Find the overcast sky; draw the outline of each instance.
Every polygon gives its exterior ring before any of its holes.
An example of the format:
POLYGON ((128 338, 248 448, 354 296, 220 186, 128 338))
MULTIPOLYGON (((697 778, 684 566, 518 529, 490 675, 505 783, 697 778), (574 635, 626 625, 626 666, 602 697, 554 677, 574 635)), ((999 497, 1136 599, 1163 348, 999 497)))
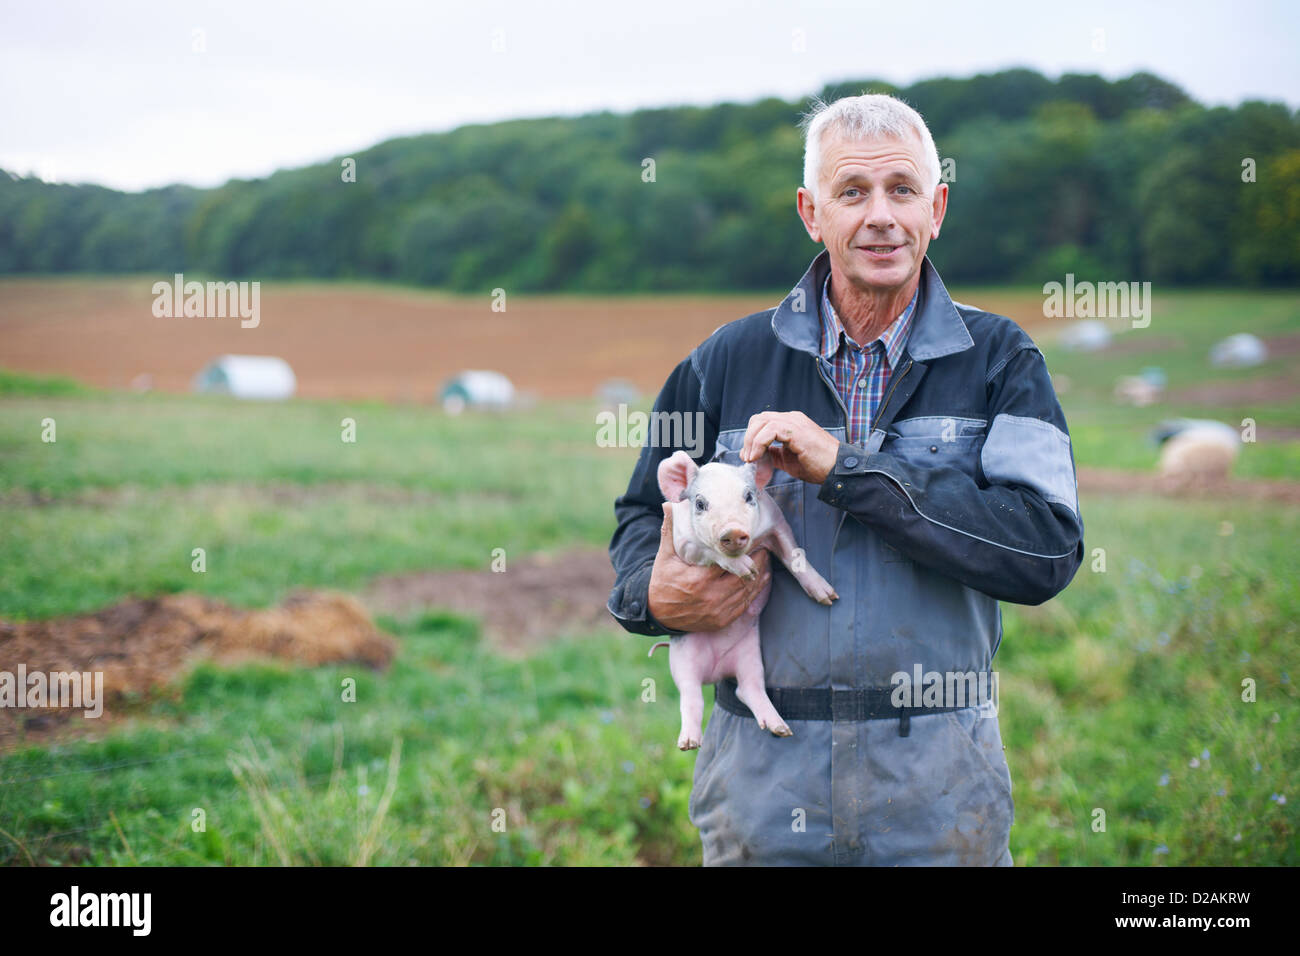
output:
POLYGON ((1056 78, 1061 72, 1095 72, 1113 79, 1146 69, 1178 84, 1203 103, 1229 104, 1256 97, 1300 106, 1300 3, 1295 0, 1061 3, 1050 0, 943 2, 849 0, 793 3, 654 0, 639 3, 478 0, 456 2, 222 0, 0 1, 0 168, 59 181, 94 182, 130 190, 176 182, 207 186, 356 152, 388 138, 498 119, 778 96, 793 99, 839 79, 878 76, 899 84, 937 75, 961 76, 1024 65, 1056 78))

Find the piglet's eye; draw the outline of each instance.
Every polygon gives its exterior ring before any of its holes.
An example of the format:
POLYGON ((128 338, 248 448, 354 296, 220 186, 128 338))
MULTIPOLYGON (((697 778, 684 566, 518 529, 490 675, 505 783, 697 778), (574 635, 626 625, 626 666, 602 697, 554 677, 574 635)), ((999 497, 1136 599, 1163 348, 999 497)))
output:
POLYGON ((753 492, 746 492, 745 499, 746 503, 751 504, 751 505, 755 503, 755 497, 753 492))
POLYGON ((696 510, 699 512, 703 512, 707 510, 708 506, 707 502, 701 497, 697 497, 695 502, 696 504, 696 510))

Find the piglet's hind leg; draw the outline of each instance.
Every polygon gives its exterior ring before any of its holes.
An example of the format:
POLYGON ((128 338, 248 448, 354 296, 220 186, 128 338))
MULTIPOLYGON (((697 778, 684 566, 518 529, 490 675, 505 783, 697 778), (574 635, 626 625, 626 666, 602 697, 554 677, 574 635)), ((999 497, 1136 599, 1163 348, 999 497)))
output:
POLYGON ((680 750, 684 751, 698 749, 702 741, 703 700, 702 685, 697 684, 680 688, 681 700, 680 708, 681 714, 681 728, 677 744, 680 750))
POLYGON ((736 659, 737 696, 753 713, 760 727, 777 736, 793 736, 792 731, 777 711, 766 692, 758 632, 756 626, 752 638, 746 638, 744 650, 736 659))
MULTIPOLYGON (((672 674, 680 696, 681 727, 677 745, 683 751, 698 749, 702 743, 703 699, 702 682, 692 660, 680 643, 675 642, 669 653, 677 652, 677 660, 670 660, 672 674)), ((681 640, 690 640, 693 636, 681 640)))

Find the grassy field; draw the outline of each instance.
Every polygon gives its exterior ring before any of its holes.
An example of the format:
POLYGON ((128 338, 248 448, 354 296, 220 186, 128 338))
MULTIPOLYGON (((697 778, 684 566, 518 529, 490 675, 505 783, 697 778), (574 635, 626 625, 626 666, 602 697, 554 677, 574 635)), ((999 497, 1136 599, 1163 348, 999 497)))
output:
MULTIPOLYGON (((1209 290, 1156 293, 1150 327, 1136 330, 1118 321, 1115 348, 1102 353, 1069 352, 1053 348, 1050 337, 1041 342, 1055 380, 1066 379, 1062 397, 1078 464, 1150 470, 1159 453, 1147 438, 1152 426, 1163 419, 1180 416, 1213 418, 1238 426, 1248 417, 1256 422, 1259 441, 1244 446, 1234 472, 1239 477, 1300 479, 1300 317, 1300 296, 1293 292, 1230 292, 1209 290), (1267 363, 1250 369, 1213 369, 1206 359, 1213 344, 1228 335, 1245 331, 1275 342, 1267 363), (1143 408, 1115 403, 1111 393, 1118 378, 1137 374, 1146 367, 1158 367, 1168 376, 1167 399, 1143 408)), ((979 303, 979 293, 972 293, 972 301, 979 303)))
MULTIPOLYGON (((701 850, 686 813, 694 757, 676 752, 677 706, 665 660, 646 661, 645 642, 611 626, 599 635, 564 635, 526 659, 500 657, 483 644, 476 621, 436 611, 378 622, 401 642, 396 662, 383 674, 342 666, 307 669, 278 664, 196 668, 179 686, 123 705, 129 714, 98 738, 41 743, 0 756, 0 863, 698 864, 701 850), (641 702, 643 678, 659 681, 658 702, 641 702), (357 702, 341 701, 340 682, 357 680, 357 702)), ((309 400, 273 405, 91 391, 63 382, 0 374, 0 618, 18 621, 96 609, 128 595, 191 590, 247 606, 270 605, 298 586, 357 590, 378 575, 428 568, 486 568, 495 547, 511 556, 606 544, 636 450, 596 447, 593 404, 545 403, 518 415, 448 418, 423 407, 309 400), (192 547, 207 548, 207 573, 190 571, 192 547), (356 444, 340 441, 342 418, 357 420, 356 444), (39 440, 44 418, 56 420, 57 442, 39 440)), ((1011 848, 1018 864, 1299 864, 1300 701, 1291 672, 1300 651, 1300 509, 1262 502, 1083 495, 1088 559, 1067 591, 1041 608, 1004 607, 1001 723, 1017 801, 1011 848), (1242 702, 1242 680, 1255 680, 1257 702, 1242 702), (1105 810, 1106 831, 1093 832, 1096 810, 1105 810)), ((1210 371, 1203 358, 1211 342, 1235 330, 1276 337, 1300 332, 1300 304, 1294 294, 1183 293, 1160 300, 1151 329, 1126 333, 1165 344, 1102 358, 1048 351, 1051 372, 1070 381, 1064 398, 1081 466, 1149 469, 1157 454, 1144 439, 1151 423, 1174 413, 1257 420, 1262 431, 1300 429, 1300 401, 1286 394, 1214 407, 1188 402, 1142 409, 1115 407, 1108 394, 1116 376, 1159 364, 1175 388, 1296 376, 1296 356, 1283 355, 1250 372, 1210 371)), ((1245 447, 1237 475, 1295 480, 1300 442, 1283 437, 1245 447)))

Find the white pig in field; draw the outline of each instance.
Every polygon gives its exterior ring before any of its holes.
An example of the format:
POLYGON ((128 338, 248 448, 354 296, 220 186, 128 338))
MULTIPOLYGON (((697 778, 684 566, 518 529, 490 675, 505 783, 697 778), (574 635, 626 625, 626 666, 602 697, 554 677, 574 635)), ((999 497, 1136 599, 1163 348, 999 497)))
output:
MULTIPOLYGON (((687 453, 679 451, 659 464, 659 487, 672 508, 673 541, 676 554, 690 565, 715 565, 750 581, 758 574, 750 555, 755 548, 766 547, 786 565, 807 594, 819 603, 829 606, 838 596, 829 583, 805 562, 782 511, 765 491, 774 469, 767 455, 757 462, 739 466, 713 462, 698 467, 687 453)), ((770 582, 740 617, 721 631, 689 633, 654 645, 649 653, 668 643, 670 671, 680 695, 681 727, 677 746, 682 750, 698 749, 702 740, 703 686, 731 676, 737 679, 737 696, 754 714, 760 727, 780 737, 793 734, 766 694, 758 621, 770 595, 770 582)))
POLYGON ((1241 447, 1241 438, 1237 431, 1228 425, 1214 420, 1198 419, 1176 419, 1160 423, 1153 435, 1161 445, 1159 472, 1163 477, 1182 483, 1198 480, 1222 481, 1228 479, 1241 447))

